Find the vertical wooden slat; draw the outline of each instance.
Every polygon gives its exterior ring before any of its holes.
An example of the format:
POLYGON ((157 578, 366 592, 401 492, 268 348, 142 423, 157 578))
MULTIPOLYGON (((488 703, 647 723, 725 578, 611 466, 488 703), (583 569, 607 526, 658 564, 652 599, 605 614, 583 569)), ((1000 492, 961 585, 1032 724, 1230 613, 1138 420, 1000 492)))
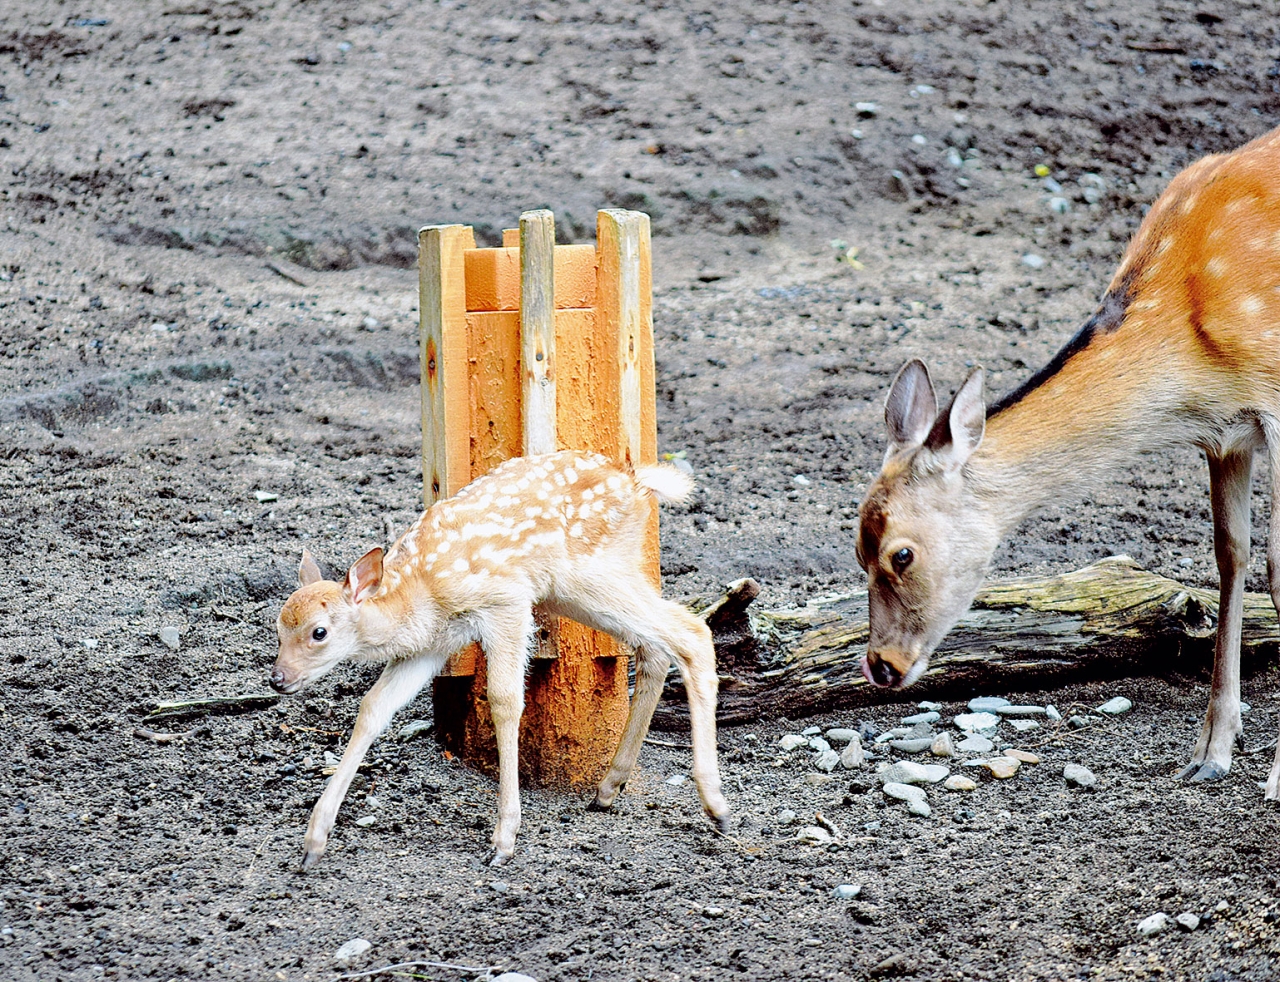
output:
POLYGON ((555 228, 553 214, 545 209, 523 213, 519 220, 521 285, 520 316, 521 327, 523 452, 525 456, 554 452, 557 448, 554 283, 555 228))
POLYGON ((456 492, 470 480, 468 433, 469 429, 467 343, 463 250, 474 247, 474 233, 468 225, 426 226, 419 231, 420 347, 422 386, 422 458, 425 506, 456 492))
MULTIPOLYGON (((598 213, 597 239, 599 255, 597 305, 602 335, 614 339, 618 381, 617 404, 619 436, 616 458, 625 466, 633 467, 656 462, 656 411, 651 300, 650 219, 643 213, 620 210, 603 210, 598 213)), ((655 583, 660 582, 660 563, 658 551, 658 521, 656 511, 651 518, 645 549, 646 568, 655 583)))

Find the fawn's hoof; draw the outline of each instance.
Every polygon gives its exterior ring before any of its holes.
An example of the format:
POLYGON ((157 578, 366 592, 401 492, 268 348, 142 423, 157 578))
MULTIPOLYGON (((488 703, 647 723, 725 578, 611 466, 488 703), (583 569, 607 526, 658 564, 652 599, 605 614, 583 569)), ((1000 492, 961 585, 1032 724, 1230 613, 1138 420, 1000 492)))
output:
POLYGON ((597 798, 591 801, 586 807, 585 811, 596 812, 604 812, 611 811, 612 804, 604 802, 597 798))
POLYGON ((1219 780, 1225 777, 1229 771, 1229 765, 1224 766, 1214 761, 1195 762, 1193 761, 1178 773, 1178 779, 1191 783, 1199 783, 1219 780))
POLYGON ((727 836, 730 831, 731 825, 731 813, 727 811, 722 814, 716 815, 710 812, 706 813, 718 832, 727 836))
POLYGON ((510 862, 514 854, 513 852, 504 852, 494 847, 490 852, 486 860, 488 866, 495 868, 503 866, 510 862))
POLYGON ((324 851, 322 850, 305 850, 299 868, 304 871, 311 869, 317 864, 323 855, 324 851))

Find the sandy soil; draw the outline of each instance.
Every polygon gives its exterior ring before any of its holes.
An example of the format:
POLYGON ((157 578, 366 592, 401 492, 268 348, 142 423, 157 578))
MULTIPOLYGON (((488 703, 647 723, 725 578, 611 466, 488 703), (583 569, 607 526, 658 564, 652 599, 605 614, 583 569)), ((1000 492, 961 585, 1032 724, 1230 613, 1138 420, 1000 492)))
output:
MULTIPOLYGON (((654 217, 660 448, 685 452, 703 486, 693 506, 664 514, 663 570, 669 595, 691 595, 752 574, 772 606, 861 585, 852 550, 858 500, 881 455, 881 393, 906 357, 925 357, 946 389, 982 363, 996 392, 1015 386, 1085 320, 1147 203, 1191 159, 1238 144, 1280 123, 1280 26, 1269 3, 820 3, 611 5, 602 3, 102 2, 90 7, 31 0, 0 10, 0 543, 7 558, 0 582, 0 975, 24 979, 330 979, 335 948, 353 936, 372 940, 367 967, 414 959, 523 970, 540 980, 605 978, 1268 979, 1280 972, 1277 815, 1257 790, 1270 754, 1245 755, 1222 784, 1185 790, 1173 783, 1203 713, 1204 679, 1140 679, 1016 697, 1070 708, 1123 692, 1137 708, 1114 723, 1035 742, 1046 762, 912 819, 884 803, 867 770, 815 785, 808 755, 774 751, 776 738, 807 725, 896 721, 912 704, 722 732, 723 763, 736 815, 733 841, 715 837, 699 816, 683 749, 651 745, 614 815, 584 814, 585 798, 529 791, 518 859, 498 875, 481 866, 495 805, 492 784, 443 757, 430 738, 380 743, 317 871, 295 872, 305 818, 370 676, 352 669, 266 711, 181 722, 186 739, 162 746, 132 735, 152 700, 263 691, 275 617, 305 543, 337 569, 416 516, 420 495, 414 248, 420 224, 464 221, 488 244, 526 208, 554 208, 563 241, 588 241, 598 206, 638 207, 654 217), (1212 911, 1226 903, 1200 930, 1139 939, 1133 925, 1152 912, 1212 911), (777 816, 825 814, 842 833, 823 849, 798 844, 777 816), (1100 774, 1097 791, 1068 790, 1060 773, 1069 760, 1100 774), (832 900, 831 887, 865 883, 856 902, 832 900), (159 642, 162 625, 181 627, 180 652, 159 642)), ((997 574, 1060 570, 1118 551, 1189 583, 1215 583, 1203 462, 1190 452, 1142 460, 1084 502, 1066 500, 1026 524, 1000 554, 997 574)), ((1274 669, 1246 683, 1248 745, 1268 741, 1280 719, 1274 669)), ((1257 542, 1269 513, 1261 472, 1255 504, 1257 542)), ((484 973, 432 968, 426 978, 474 978, 484 973)), ((402 715, 430 717, 425 696, 402 715)))

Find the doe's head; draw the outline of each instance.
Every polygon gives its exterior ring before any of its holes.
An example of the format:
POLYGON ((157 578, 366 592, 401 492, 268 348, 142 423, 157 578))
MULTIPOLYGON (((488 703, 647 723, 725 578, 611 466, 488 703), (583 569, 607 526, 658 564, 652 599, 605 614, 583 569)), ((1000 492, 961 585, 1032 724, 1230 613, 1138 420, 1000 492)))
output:
POLYGON ((311 554, 305 549, 299 569, 299 587, 285 603, 277 619, 279 650, 270 678, 270 684, 278 693, 294 693, 357 653, 361 642, 359 630, 360 606, 376 592, 382 581, 382 548, 375 548, 359 559, 347 573, 342 583, 325 580, 311 554))
POLYGON ((947 408, 939 412, 936 395, 925 365, 913 359, 899 371, 886 398, 885 417, 889 440, 882 470, 870 487, 861 508, 857 558, 868 577, 869 641, 862 667, 865 677, 876 686, 906 687, 926 672, 930 654, 972 602, 998 540, 998 532, 987 511, 966 488, 965 465, 982 440, 986 424, 982 369, 977 369, 966 379, 947 408))

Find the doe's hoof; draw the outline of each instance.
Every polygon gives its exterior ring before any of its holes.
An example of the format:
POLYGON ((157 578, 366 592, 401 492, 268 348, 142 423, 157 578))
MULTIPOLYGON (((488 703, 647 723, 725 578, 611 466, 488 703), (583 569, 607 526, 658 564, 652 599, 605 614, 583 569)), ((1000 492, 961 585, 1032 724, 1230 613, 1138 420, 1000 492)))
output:
POLYGON ((595 812, 604 812, 611 811, 612 806, 611 803, 606 803, 597 798, 591 801, 585 808, 586 811, 595 812))

